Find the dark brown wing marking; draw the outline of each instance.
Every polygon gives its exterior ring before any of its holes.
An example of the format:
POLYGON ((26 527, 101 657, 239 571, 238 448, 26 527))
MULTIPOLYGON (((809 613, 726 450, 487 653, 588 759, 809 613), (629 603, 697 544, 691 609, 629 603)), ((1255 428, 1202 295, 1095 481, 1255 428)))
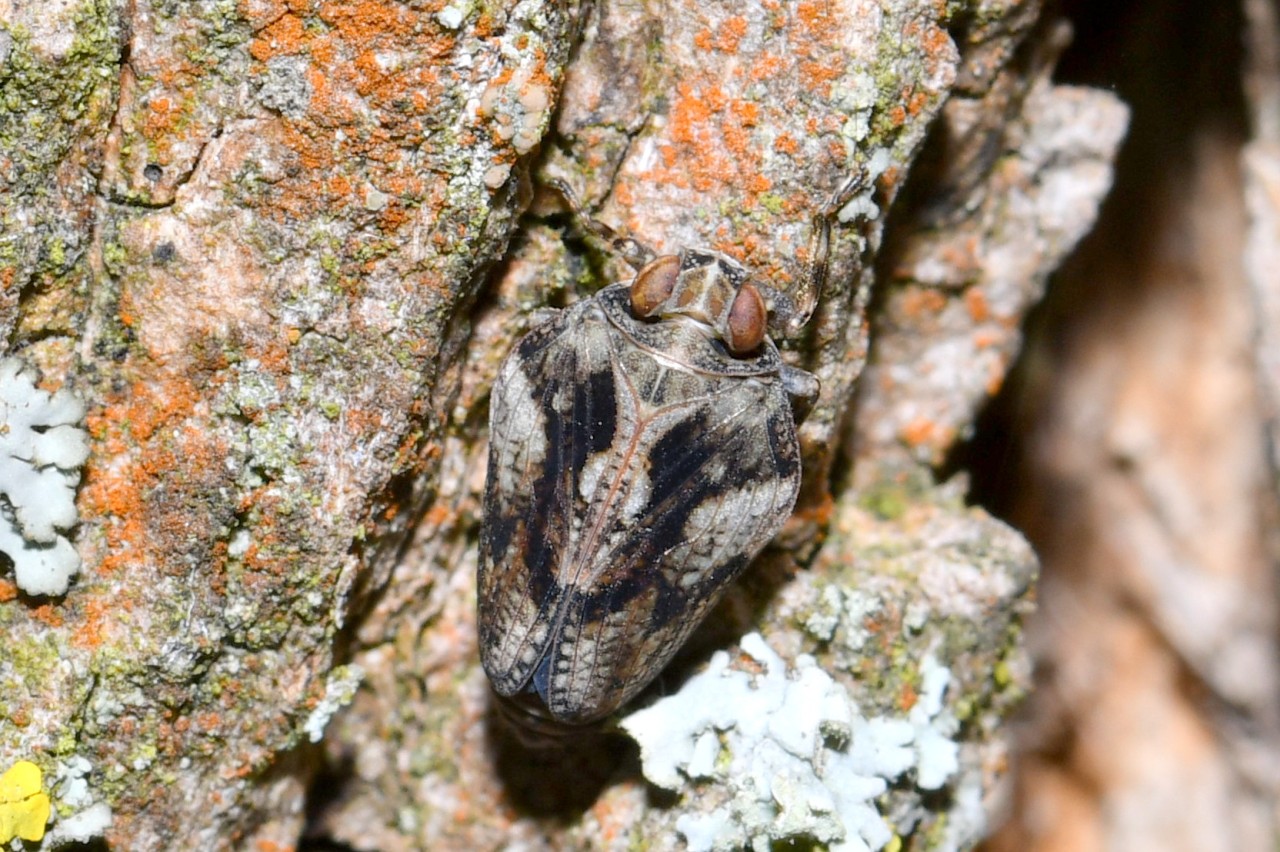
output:
MULTIPOLYGON (((751 464, 730 466, 725 477, 711 478, 706 474, 716 461, 747 461, 769 444, 749 428, 760 410, 743 408, 737 416, 712 425, 701 418, 678 417, 680 424, 701 423, 704 428, 673 429, 650 449, 660 474, 649 505, 613 551, 595 553, 592 559, 611 568, 597 582, 575 587, 566 600, 565 630, 559 631, 544 663, 539 691, 554 716, 569 721, 588 721, 612 711, 642 689, 665 664, 722 595, 729 582, 773 536, 795 502, 799 471, 790 461, 761 478, 751 464), (709 515, 699 529, 689 529, 689 506, 704 506, 709 515), (705 538, 710 549, 691 559, 705 538)), ((705 401, 693 400, 684 407, 706 412, 705 401)))
POLYGON ((592 361, 607 360, 607 327, 587 302, 529 333, 503 365, 492 395, 490 463, 485 505, 486 523, 478 585, 482 663, 499 694, 510 695, 521 691, 528 682, 549 641, 564 595, 558 576, 560 560, 573 534, 578 479, 586 457, 610 446, 615 428, 612 376, 592 368, 592 361))

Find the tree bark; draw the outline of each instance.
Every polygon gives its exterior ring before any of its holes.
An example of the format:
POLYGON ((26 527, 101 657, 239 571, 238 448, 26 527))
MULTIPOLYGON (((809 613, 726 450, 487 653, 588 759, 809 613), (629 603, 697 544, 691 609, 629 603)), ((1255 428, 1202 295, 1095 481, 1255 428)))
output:
POLYGON ((1018 812, 993 849, 1178 850, 1273 848, 1280 837, 1280 608, 1277 603, 1276 494, 1277 283, 1276 154, 1280 41, 1274 2, 1237 4, 1137 3, 1118 16, 1112 4, 1076 4, 1080 43, 1062 65, 1078 81, 1106 81, 1134 108, 1131 134, 1118 158, 1116 185, 1094 231, 1059 275, 1027 354, 1030 370, 1003 408, 1006 433, 1019 437, 1008 452, 1007 475, 991 482, 1007 516, 1031 538, 1044 563, 1040 614, 1028 631, 1040 674, 1018 741, 1018 812))
MULTIPOLYGON (((920 699, 926 662, 948 673, 939 709, 959 758, 941 797, 906 776, 875 805, 904 848, 961 848, 977 842, 998 804, 1006 719, 1030 683, 1020 632, 1037 566, 1021 536, 972 506, 944 463, 1018 353, 1020 324, 1055 267, 1092 223, 1127 116, 1113 96, 1048 81, 1063 33, 1033 2, 747 3, 515 0, 477 5, 383 0, 70 0, 36 5, 0 1, 0 344, 87 400, 92 450, 79 496, 81 573, 64 597, 36 600, 0 579, 0 771, 23 758, 43 768, 58 816, 46 842, 90 807, 111 809, 101 832, 110 848, 291 848, 306 836, 362 849, 677 846, 690 818, 727 806, 733 782, 686 778, 673 798, 653 795, 627 742, 616 733, 564 753, 526 753, 498 732, 474 643, 474 574, 486 448, 487 395, 499 363, 543 308, 580 298, 625 272, 571 228, 546 180, 564 178, 597 217, 660 251, 703 245, 737 257, 758 279, 802 300, 812 215, 851 172, 862 171, 873 186, 834 230, 831 274, 814 319, 784 357, 819 376, 823 391, 801 430, 806 484, 793 521, 644 702, 652 701, 753 629, 792 667, 808 653, 867 719, 904 720, 920 699)), ((815 830, 804 822, 749 839, 800 840, 815 830)))

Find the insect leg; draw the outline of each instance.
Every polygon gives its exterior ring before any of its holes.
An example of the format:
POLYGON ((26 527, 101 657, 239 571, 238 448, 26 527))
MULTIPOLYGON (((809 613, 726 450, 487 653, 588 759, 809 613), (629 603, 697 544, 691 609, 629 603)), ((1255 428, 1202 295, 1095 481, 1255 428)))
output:
POLYGON ((820 383, 817 377, 807 372, 788 365, 783 365, 781 373, 781 378, 784 389, 790 401, 794 420, 798 424, 804 421, 816 402, 820 392, 820 383))
POLYGON ((792 315, 785 320, 786 337, 794 337, 807 324, 823 293, 828 275, 832 223, 836 220, 840 210, 856 195, 866 189, 868 184, 865 173, 860 169, 849 176, 814 215, 812 220, 806 285, 802 304, 795 307, 792 315))
POLYGON ((638 271, 656 257, 655 251, 628 236, 621 235, 610 226, 589 216, 582 207, 575 193, 565 181, 557 178, 548 181, 548 185, 555 189, 565 198, 581 227, 606 242, 631 266, 638 271))

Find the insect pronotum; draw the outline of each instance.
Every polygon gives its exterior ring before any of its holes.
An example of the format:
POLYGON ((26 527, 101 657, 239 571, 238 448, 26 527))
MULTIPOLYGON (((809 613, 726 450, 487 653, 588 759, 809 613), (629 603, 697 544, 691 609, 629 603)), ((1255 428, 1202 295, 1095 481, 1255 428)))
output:
POLYGON ((585 215, 566 185, 557 186, 589 229, 610 243, 637 271, 632 281, 614 284, 532 328, 506 358, 492 391, 490 417, 491 437, 478 577, 478 622, 481 661, 496 694, 535 724, 582 725, 602 719, 634 696, 659 673, 736 577, 781 528, 793 509, 801 482, 800 453, 793 411, 806 410, 819 391, 816 377, 783 363, 768 331, 791 337, 807 323, 825 285, 832 222, 840 208, 865 186, 857 174, 834 193, 813 219, 806 289, 800 302, 772 288, 753 284, 741 264, 718 252, 691 247, 663 257, 585 215))

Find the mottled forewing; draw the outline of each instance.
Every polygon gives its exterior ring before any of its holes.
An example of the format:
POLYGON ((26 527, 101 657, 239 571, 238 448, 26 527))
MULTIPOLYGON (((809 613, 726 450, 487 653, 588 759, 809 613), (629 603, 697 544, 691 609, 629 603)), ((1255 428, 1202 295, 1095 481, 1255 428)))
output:
MULTIPOLYGON (((479 635, 483 665, 499 695, 536 692, 555 719, 583 723, 608 714, 652 681, 735 577, 779 529, 794 507, 800 479, 799 452, 789 405, 775 368, 747 374, 750 364, 730 363, 728 375, 707 368, 727 356, 702 331, 676 324, 662 325, 662 347, 641 344, 653 329, 589 299, 527 335, 504 364, 491 400, 491 446, 479 580, 479 635)), ((777 363, 771 349, 765 365, 777 363)))
POLYGON ((566 591, 555 574, 583 514, 576 496, 578 477, 588 457, 611 446, 614 403, 608 352, 610 328, 589 300, 529 332, 503 363, 491 397, 490 428, 491 439, 478 582, 478 626, 482 665, 499 695, 512 695, 524 690, 554 636, 556 618, 562 607, 566 591), (610 378, 605 382, 591 380, 602 375, 610 378))
POLYGON ((793 509, 800 482, 799 451, 788 403, 778 381, 682 372, 644 352, 624 348, 614 353, 620 426, 615 446, 587 464, 601 466, 607 474, 590 476, 591 524, 599 530, 591 541, 579 543, 581 564, 572 587, 564 591, 559 630, 549 649, 544 699, 555 718, 581 722, 607 714, 635 695, 658 674, 750 560, 771 540, 793 509))

